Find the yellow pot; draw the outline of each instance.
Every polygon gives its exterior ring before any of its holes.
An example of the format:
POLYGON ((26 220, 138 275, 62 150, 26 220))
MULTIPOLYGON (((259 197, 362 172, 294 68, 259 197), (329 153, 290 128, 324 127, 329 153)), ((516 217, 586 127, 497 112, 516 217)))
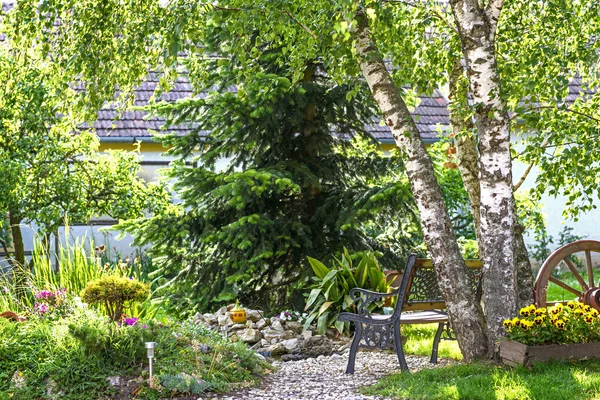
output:
POLYGON ((233 310, 233 309, 228 313, 230 313, 230 317, 233 322, 238 323, 244 323, 246 320, 246 311, 244 310, 233 310))

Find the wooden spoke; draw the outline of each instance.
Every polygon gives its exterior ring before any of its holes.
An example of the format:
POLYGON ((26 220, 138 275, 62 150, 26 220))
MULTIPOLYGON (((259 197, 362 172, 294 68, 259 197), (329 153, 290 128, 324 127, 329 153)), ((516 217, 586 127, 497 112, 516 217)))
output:
MULTIPOLYGON (((540 268, 535 283, 534 294, 535 298, 535 302, 538 307, 542 307, 546 306, 547 302, 554 302, 561 299, 555 297, 560 297, 559 293, 552 291, 552 298, 547 298, 548 294, 548 284, 551 282, 565 290, 577 296, 583 300, 583 293, 586 293, 595 287, 594 275, 591 252, 600 254, 600 241, 586 240, 580 240, 565 245, 555 250, 544 262, 540 268), (583 275, 583 271, 579 270, 569 256, 585 253, 587 280, 583 275), (567 265, 568 271, 561 271, 560 269, 563 262, 567 265), (553 276, 560 275, 562 280, 553 276), (570 285, 573 285, 579 289, 576 289, 570 285)), ((600 281, 597 286, 600 287, 600 281)))
POLYGON ((551 276, 550 276, 548 281, 552 282, 566 290, 580 297, 583 296, 583 293, 570 286, 563 282, 551 276))
POLYGON ((586 263, 588 275, 588 282, 590 287, 594 287, 594 280, 592 266, 591 254, 589 250, 586 250, 585 253, 586 259, 586 263))
POLYGON ((589 288, 588 284, 586 284, 584 280, 581 276, 576 269, 574 264, 572 262, 567 256, 563 260, 566 264, 573 275, 575 277, 582 287, 584 291, 588 290, 589 288))

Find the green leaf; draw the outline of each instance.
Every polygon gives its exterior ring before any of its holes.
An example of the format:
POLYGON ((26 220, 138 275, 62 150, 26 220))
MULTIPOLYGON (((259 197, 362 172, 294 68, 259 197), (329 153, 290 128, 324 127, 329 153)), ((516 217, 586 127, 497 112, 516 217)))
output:
POLYGON ((305 310, 308 310, 318 297, 322 290, 323 289, 317 288, 313 289, 312 289, 308 298, 305 308, 305 310))
POLYGON ((330 271, 325 265, 318 260, 308 256, 308 260, 316 276, 320 278, 320 279, 324 279, 325 277, 330 271))
POLYGON ((317 321, 317 332, 322 335, 323 333, 324 335, 328 327, 329 316, 329 312, 325 312, 324 314, 320 315, 317 321))
POLYGON ((321 306, 318 313, 319 316, 323 314, 333 303, 334 305, 334 301, 326 301, 328 302, 324 302, 321 306))

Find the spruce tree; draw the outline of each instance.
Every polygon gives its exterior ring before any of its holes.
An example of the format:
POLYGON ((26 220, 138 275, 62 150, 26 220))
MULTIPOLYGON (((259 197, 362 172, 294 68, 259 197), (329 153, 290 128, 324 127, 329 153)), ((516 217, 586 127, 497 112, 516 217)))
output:
MULTIPOLYGON (((366 89, 360 81, 337 84, 330 80, 320 64, 307 61, 304 77, 294 83, 286 67, 270 62, 272 53, 266 52, 259 57, 252 75, 241 78, 234 57, 207 62, 203 85, 196 88, 200 96, 153 107, 153 113, 166 118, 165 128, 184 124, 194 128, 188 135, 165 134, 158 137, 178 160, 167 173, 181 202, 170 214, 125 223, 121 227, 134 234, 139 244, 152 244, 151 251, 175 282, 192 284, 202 308, 211 308, 236 296, 246 303, 265 307, 291 302, 289 296, 307 280, 310 274, 307 256, 326 260, 346 248, 356 252, 371 250, 381 252, 386 268, 398 268, 402 258, 420 239, 412 199, 398 154, 384 157, 364 126, 373 123, 375 109, 366 89)), ((301 303, 301 297, 294 296, 295 303, 301 303)))

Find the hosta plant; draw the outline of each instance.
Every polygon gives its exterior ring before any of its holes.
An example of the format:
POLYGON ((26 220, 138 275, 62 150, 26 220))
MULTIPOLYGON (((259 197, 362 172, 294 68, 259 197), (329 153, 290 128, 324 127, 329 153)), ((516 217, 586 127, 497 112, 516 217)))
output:
MULTIPOLYGON (((389 284, 374 254, 369 252, 365 253, 361 258, 355 261, 345 248, 340 260, 336 257, 330 269, 319 261, 313 258, 307 258, 315 274, 313 278, 314 282, 311 286, 305 309, 309 310, 309 315, 305 322, 305 327, 309 326, 316 320, 318 333, 322 334, 330 327, 335 327, 339 333, 349 333, 349 324, 336 320, 339 314, 346 311, 355 312, 355 305, 349 295, 350 290, 357 287, 384 293, 388 291, 389 284)), ((373 304, 373 309, 383 306, 383 302, 373 304)))
POLYGON ((507 331, 507 338, 529 345, 564 344, 596 342, 600 341, 600 314, 596 309, 577 301, 570 301, 565 305, 558 303, 549 308, 544 307, 538 308, 533 305, 520 309, 520 317, 504 321, 504 326, 507 331))

